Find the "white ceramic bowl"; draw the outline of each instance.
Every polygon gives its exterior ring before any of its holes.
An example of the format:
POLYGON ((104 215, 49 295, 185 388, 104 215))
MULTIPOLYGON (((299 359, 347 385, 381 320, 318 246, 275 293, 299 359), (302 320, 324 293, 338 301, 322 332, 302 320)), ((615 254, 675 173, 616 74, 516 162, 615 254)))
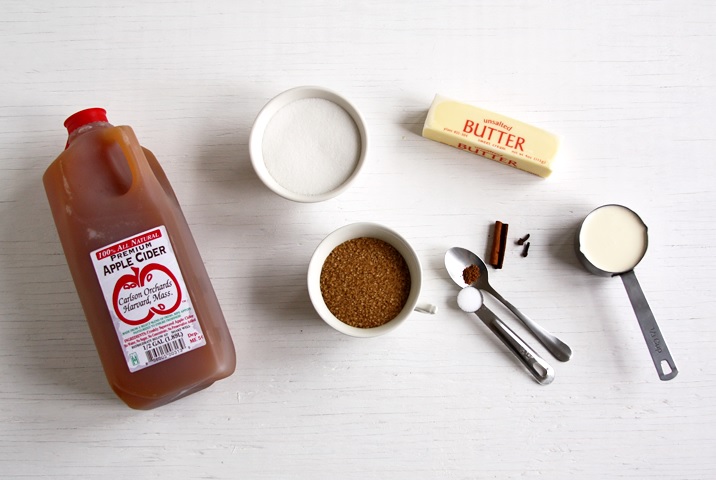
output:
POLYGON ((422 268, 418 255, 406 240, 392 229, 376 223, 355 223, 341 227, 330 234, 318 245, 311 258, 308 269, 307 280, 309 296, 316 311, 327 324, 342 333, 356 337, 372 337, 384 334, 393 330, 403 323, 414 310, 425 313, 435 313, 438 309, 432 304, 419 304, 419 297, 422 285, 422 268), (326 305, 320 289, 320 277, 324 262, 330 253, 339 245, 349 240, 363 237, 368 237, 382 240, 392 245, 404 258, 408 266, 411 278, 411 289, 406 303, 401 311, 395 318, 380 326, 372 328, 357 328, 344 323, 332 314, 326 305))
POLYGON ((364 120, 355 106, 345 98, 337 93, 325 88, 314 86, 302 86, 288 90, 278 95, 268 102, 259 113, 254 123, 250 134, 249 149, 252 165, 257 175, 268 188, 279 195, 290 200, 307 203, 324 201, 334 197, 346 190, 355 179, 364 165, 368 144, 368 138, 364 120), (281 185, 271 175, 264 160, 263 143, 264 132, 274 115, 282 108, 295 101, 309 98, 319 98, 331 101, 347 112, 354 121, 360 136, 360 150, 356 167, 347 179, 337 187, 329 191, 315 194, 305 194, 292 191, 281 185))

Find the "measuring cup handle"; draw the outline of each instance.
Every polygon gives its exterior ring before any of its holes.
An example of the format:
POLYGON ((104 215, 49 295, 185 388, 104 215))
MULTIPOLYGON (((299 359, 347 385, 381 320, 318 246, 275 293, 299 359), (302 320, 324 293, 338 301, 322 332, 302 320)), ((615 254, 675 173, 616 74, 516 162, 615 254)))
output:
POLYGON ((662 335, 633 270, 620 274, 635 313, 653 361, 659 376, 662 381, 670 380, 677 376, 678 370, 669 351, 665 341, 662 335), (665 362, 671 370, 665 373, 664 367, 665 362))
POLYGON ((479 310, 475 312, 490 329, 519 360, 529 371, 538 383, 545 385, 551 383, 554 379, 554 369, 543 359, 513 331, 498 318, 493 312, 483 305, 479 310))

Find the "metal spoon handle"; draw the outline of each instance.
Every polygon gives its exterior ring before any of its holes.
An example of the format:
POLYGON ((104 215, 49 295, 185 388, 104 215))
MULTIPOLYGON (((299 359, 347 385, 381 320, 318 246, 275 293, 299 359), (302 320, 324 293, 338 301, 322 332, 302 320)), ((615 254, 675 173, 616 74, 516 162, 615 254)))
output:
POLYGON ((564 362, 568 361, 572 354, 570 347, 548 331, 525 315, 490 286, 485 288, 493 297, 499 301, 513 313, 534 335, 557 360, 564 362))
POLYGON ((662 335, 633 270, 620 275, 625 287, 651 355, 654 364, 661 380, 665 381, 673 379, 678 374, 678 370, 669 351, 665 341, 662 335), (664 363, 670 368, 670 372, 665 372, 664 363))
POLYGON ((483 305, 475 313, 520 361, 532 375, 539 384, 546 385, 550 383, 554 380, 554 371, 552 367, 533 350, 513 331, 498 318, 493 312, 483 305))

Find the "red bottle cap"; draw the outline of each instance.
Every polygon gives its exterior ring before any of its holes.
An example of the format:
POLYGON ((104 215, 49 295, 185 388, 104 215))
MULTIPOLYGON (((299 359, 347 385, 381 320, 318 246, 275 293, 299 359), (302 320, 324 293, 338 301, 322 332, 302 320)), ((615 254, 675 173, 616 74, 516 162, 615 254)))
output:
POLYGON ((82 126, 90 123, 99 122, 107 122, 106 110, 99 108, 90 108, 78 112, 67 118, 63 125, 68 129, 68 134, 72 134, 73 131, 82 126))

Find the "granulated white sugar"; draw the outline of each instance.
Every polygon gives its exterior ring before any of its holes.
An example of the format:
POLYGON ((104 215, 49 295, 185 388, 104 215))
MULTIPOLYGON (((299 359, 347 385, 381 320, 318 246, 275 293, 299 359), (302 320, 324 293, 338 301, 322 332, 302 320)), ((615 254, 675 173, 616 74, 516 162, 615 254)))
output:
POLYGON ((278 110, 269 122, 264 132, 262 145, 264 162, 270 175, 283 187, 295 193, 310 195, 316 195, 330 192, 345 182, 357 167, 361 148, 361 139, 359 131, 352 117, 342 107, 331 101, 320 98, 307 98, 294 101, 278 110))

